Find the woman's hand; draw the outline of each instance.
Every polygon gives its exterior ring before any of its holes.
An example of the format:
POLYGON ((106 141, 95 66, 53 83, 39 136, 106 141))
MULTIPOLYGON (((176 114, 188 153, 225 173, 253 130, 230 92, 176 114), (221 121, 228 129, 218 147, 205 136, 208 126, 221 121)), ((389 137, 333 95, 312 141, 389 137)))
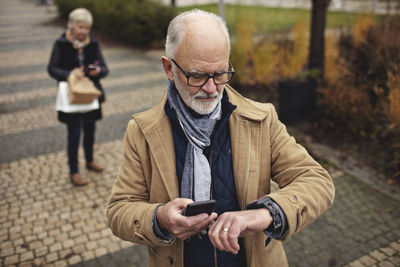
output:
POLYGON ((98 75, 99 75, 99 74, 101 70, 100 66, 99 65, 95 65, 91 64, 88 67, 88 75, 92 77, 94 77, 98 75))
POLYGON ((98 76, 101 70, 100 66, 96 66, 95 68, 91 69, 89 69, 88 74, 89 76, 93 77, 98 76))

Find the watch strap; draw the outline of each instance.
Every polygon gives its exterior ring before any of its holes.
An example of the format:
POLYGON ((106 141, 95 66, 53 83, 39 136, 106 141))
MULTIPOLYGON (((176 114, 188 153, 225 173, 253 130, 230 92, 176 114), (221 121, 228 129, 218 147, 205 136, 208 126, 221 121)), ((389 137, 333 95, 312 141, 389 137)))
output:
POLYGON ((264 231, 273 232, 277 230, 281 227, 282 227, 282 219, 278 210, 275 205, 276 205, 273 201, 273 200, 268 197, 264 197, 260 199, 252 202, 247 205, 246 209, 252 209, 267 208, 272 218, 273 219, 271 225, 264 231))

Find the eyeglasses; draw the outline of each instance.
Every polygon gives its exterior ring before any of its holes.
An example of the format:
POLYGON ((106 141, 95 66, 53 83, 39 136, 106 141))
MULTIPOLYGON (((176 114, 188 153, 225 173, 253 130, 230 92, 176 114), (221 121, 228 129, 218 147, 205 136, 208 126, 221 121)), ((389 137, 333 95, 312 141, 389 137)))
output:
POLYGON ((232 79, 235 72, 230 62, 229 63, 230 70, 228 71, 219 72, 215 73, 212 75, 206 74, 208 73, 197 72, 191 73, 187 73, 178 65, 174 59, 170 58, 171 60, 185 76, 187 78, 187 82, 189 86, 198 87, 200 87, 207 83, 210 78, 213 78, 214 84, 217 85, 222 85, 228 82, 232 79))

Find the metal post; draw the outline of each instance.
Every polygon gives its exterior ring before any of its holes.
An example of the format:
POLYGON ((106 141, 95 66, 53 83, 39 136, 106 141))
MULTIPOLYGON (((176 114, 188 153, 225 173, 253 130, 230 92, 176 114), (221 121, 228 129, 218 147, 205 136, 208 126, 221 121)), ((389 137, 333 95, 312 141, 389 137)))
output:
POLYGON ((219 0, 218 10, 220 18, 221 17, 225 22, 225 13, 223 0, 219 0))

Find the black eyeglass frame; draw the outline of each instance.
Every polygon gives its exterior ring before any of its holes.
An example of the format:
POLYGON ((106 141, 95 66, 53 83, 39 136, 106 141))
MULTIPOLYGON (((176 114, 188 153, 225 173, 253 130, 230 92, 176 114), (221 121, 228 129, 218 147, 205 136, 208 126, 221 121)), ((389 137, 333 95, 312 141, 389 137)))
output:
POLYGON ((199 72, 195 74, 198 75, 203 75, 208 76, 208 77, 203 84, 199 85, 194 85, 190 84, 189 79, 194 75, 187 74, 179 65, 174 59, 170 58, 170 59, 178 68, 187 79, 187 82, 189 86, 196 87, 201 87, 205 85, 208 81, 211 77, 212 78, 215 85, 222 85, 227 83, 232 80, 233 77, 235 73, 235 71, 230 61, 229 62, 229 66, 231 70, 232 71, 227 71, 215 73, 211 75, 210 75, 207 73, 199 72), (217 83, 214 77, 217 74, 225 74, 223 73, 231 74, 231 76, 228 81, 221 83, 217 83))

